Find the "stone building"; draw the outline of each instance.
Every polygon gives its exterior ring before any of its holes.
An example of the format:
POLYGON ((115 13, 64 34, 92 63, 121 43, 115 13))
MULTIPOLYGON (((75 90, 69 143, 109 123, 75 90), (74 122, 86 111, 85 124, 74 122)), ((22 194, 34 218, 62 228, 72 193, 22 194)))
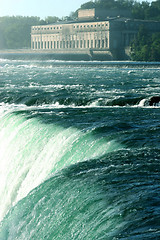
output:
POLYGON ((39 51, 48 51, 53 53, 68 54, 74 53, 75 54, 88 54, 92 57, 94 56, 98 56, 103 59, 126 59, 125 52, 126 48, 129 47, 131 42, 135 37, 139 29, 140 25, 144 25, 151 32, 155 32, 160 31, 160 22, 148 21, 136 20, 132 20, 126 17, 124 12, 125 18, 120 16, 115 17, 111 17, 103 13, 98 15, 95 9, 89 9, 85 10, 80 10, 78 14, 78 20, 70 22, 60 22, 48 25, 32 26, 31 33, 31 49, 39 51))

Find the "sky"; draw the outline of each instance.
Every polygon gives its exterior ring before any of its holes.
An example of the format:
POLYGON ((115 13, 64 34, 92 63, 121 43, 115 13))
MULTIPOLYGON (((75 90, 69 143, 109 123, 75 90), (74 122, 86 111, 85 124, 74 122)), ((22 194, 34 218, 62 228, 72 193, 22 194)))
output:
MULTIPOLYGON (((71 12, 72 12, 78 9, 81 5, 82 4, 87 2, 90 0, 0 0, 0 17, 5 16, 37 16, 43 19, 48 16, 56 16, 60 18, 65 16, 69 16, 71 12)), ((153 0, 148 0, 149 3, 153 0)))
POLYGON ((43 19, 48 16, 56 16, 60 18, 64 16, 69 16, 71 12, 72 12, 78 9, 81 5, 82 4, 87 2, 90 0, 0 0, 0 17, 5 16, 37 16, 43 19))

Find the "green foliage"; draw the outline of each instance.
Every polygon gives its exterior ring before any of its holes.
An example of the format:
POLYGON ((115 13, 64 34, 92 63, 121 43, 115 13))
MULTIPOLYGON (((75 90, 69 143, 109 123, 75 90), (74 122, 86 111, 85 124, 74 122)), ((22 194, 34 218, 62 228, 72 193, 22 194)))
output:
POLYGON ((45 18, 45 23, 48 24, 54 23, 59 21, 60 19, 58 17, 54 16, 47 16, 49 17, 45 18))
POLYGON ((144 27, 145 26, 141 26, 139 30, 139 32, 135 40, 133 41, 132 46, 132 50, 131 59, 135 61, 160 61, 160 33, 154 33, 150 35, 148 33, 144 27))
POLYGON ((133 5, 133 1, 131 0, 106 0, 108 1, 104 0, 98 0, 94 1, 90 1, 86 3, 81 5, 81 9, 88 9, 92 8, 101 9, 119 9, 119 7, 122 9, 126 9, 130 10, 129 8, 133 5))
POLYGON ((0 20, 0 49, 6 49, 25 48, 29 48, 30 46, 30 38, 31 26, 40 24, 40 18, 36 17, 23 17, 19 16, 15 17, 14 16, 12 17, 1 17, 0 20))
POLYGON ((91 9, 96 7, 96 4, 92 1, 90 1, 81 5, 81 9, 91 9))
POLYGON ((132 9, 133 18, 148 20, 160 20, 160 1, 158 0, 155 2, 153 1, 152 3, 146 2, 144 1, 140 3, 141 2, 135 2, 132 9))

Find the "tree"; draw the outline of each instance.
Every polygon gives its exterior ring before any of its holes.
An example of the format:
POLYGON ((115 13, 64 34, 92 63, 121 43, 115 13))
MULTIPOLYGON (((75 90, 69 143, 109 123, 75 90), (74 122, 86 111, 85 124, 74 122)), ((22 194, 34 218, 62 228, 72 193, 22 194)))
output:
POLYGON ((160 61, 160 33, 156 33, 152 34, 152 42, 150 56, 150 60, 153 61, 160 61))
POLYGON ((49 24, 58 22, 60 19, 58 17, 54 16, 49 16, 46 18, 45 19, 46 24, 49 24))
POLYGON ((96 5, 95 4, 93 1, 90 1, 81 5, 81 9, 88 9, 95 8, 96 5))
POLYGON ((30 17, 15 16, 11 17, 1 17, 0 20, 0 49, 9 49, 14 48, 12 49, 19 48, 29 48, 30 46, 30 38, 31 26, 34 25, 40 25, 40 21, 41 21, 39 17, 30 17))
POLYGON ((131 45, 132 49, 131 59, 137 61, 160 61, 160 33, 154 33, 150 35, 148 33, 144 27, 145 26, 141 26, 138 33, 136 38, 131 45))

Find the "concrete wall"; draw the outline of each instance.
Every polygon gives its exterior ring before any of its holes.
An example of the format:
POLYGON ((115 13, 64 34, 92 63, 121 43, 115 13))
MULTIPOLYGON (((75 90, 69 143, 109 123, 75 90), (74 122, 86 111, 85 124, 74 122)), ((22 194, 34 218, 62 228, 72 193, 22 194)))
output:
POLYGON ((82 9, 84 10, 80 9, 78 12, 78 18, 79 20, 84 19, 94 19, 96 15, 95 14, 95 9, 82 9))

